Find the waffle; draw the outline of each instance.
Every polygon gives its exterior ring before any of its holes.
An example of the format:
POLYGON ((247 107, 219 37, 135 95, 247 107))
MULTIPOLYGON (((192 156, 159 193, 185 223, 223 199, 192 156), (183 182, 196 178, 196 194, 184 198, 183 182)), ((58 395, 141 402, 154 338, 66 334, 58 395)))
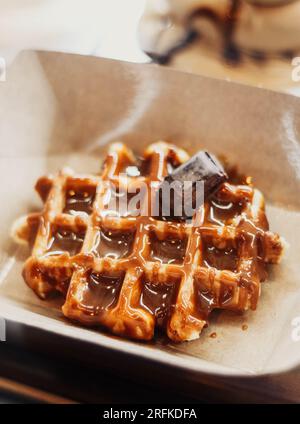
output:
POLYGON ((149 216, 152 197, 146 195, 142 201, 146 214, 137 214, 129 209, 123 214, 107 210, 108 198, 117 197, 124 191, 137 192, 145 182, 150 195, 150 184, 158 189, 161 181, 170 171, 188 159, 186 152, 170 144, 159 142, 149 146, 140 160, 124 144, 116 143, 111 146, 100 175, 77 175, 70 169, 64 169, 57 176, 43 177, 38 180, 36 189, 45 204, 42 213, 33 213, 17 221, 14 227, 15 238, 29 242, 32 247, 31 255, 24 264, 23 277, 27 283, 42 300, 59 291, 66 299, 61 311, 65 316, 87 326, 99 325, 118 335, 136 339, 149 340, 153 338, 155 329, 160 328, 174 341, 184 341, 198 338, 209 317, 211 311, 218 308, 239 311, 256 308, 260 292, 260 283, 267 277, 266 264, 278 263, 282 254, 283 244, 279 236, 269 231, 262 194, 250 185, 225 183, 195 213, 192 222, 180 221, 176 222, 149 216), (109 187, 111 183, 118 188, 115 192, 109 187))

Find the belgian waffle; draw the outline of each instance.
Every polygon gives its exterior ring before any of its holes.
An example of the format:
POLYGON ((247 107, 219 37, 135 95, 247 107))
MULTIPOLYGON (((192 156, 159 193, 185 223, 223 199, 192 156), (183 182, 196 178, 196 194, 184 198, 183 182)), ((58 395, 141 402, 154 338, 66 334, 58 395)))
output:
MULTIPOLYGON (((116 143, 111 146, 100 175, 77 175, 70 169, 64 169, 57 176, 43 177, 38 180, 36 189, 44 203, 43 212, 29 215, 17 221, 14 227, 15 238, 28 241, 32 246, 32 254, 24 265, 23 276, 27 284, 43 299, 58 291, 66 297, 62 310, 66 317, 89 326, 100 325, 119 335, 137 339, 150 340, 156 327, 162 328, 173 341, 183 341, 198 338, 212 310, 218 308, 239 311, 256 308, 260 292, 260 282, 266 279, 266 264, 279 262, 284 244, 279 236, 269 231, 262 194, 250 185, 223 183, 216 193, 205 202, 194 215, 192 222, 163 220, 146 214, 140 215, 129 210, 123 215, 119 213, 107 213, 107 198, 118 197, 124 190, 136 193, 145 182, 150 195, 150 185, 157 187, 170 170, 185 162, 189 158, 186 152, 170 144, 159 142, 149 146, 140 160, 124 144, 116 143), (108 183, 113 183, 117 190, 113 193, 108 183)), ((150 212, 151 195, 141 199, 146 212, 150 212)))

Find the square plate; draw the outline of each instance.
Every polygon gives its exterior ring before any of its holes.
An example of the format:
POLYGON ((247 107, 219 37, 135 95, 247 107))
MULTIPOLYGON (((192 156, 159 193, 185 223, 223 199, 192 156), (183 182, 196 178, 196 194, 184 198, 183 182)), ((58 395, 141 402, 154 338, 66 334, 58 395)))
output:
POLYGON ((300 189, 300 99, 292 96, 183 73, 149 64, 142 65, 84 56, 44 52, 22 52, 7 70, 7 81, 0 84, 1 133, 0 152, 0 165, 2 212, 0 231, 0 315, 7 320, 48 332, 83 341, 107 349, 194 372, 224 375, 258 375, 290 369, 300 363, 298 334, 300 318, 300 260, 299 223, 300 197, 296 195, 300 189), (177 344, 158 339, 152 343, 140 343, 121 339, 93 329, 81 328, 65 320, 59 310, 63 300, 40 301, 25 284, 21 276, 22 265, 29 252, 24 248, 16 247, 9 238, 9 227, 18 216, 41 207, 33 188, 35 181, 40 175, 58 170, 61 166, 70 166, 79 171, 98 172, 107 145, 119 139, 140 152, 150 143, 162 139, 175 143, 192 153, 202 148, 226 156, 231 163, 238 164, 242 172, 253 176, 255 185, 266 195, 267 209, 271 230, 280 233, 287 241, 290 247, 280 265, 272 267, 268 281, 262 284, 262 293, 257 312, 250 311, 242 315, 221 311, 213 313, 209 327, 204 330, 199 340, 177 344), (246 323, 247 331, 241 330, 246 323), (208 337, 215 332, 217 337, 208 337))

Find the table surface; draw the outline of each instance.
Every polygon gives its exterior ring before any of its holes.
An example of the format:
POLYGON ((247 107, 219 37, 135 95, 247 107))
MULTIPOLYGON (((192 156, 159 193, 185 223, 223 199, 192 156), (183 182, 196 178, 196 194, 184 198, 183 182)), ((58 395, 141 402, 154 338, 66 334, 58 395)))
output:
POLYGON ((111 367, 109 358, 102 357, 98 348, 93 351, 92 347, 80 346, 76 340, 75 345, 61 336, 42 333, 38 329, 35 336, 32 329, 22 326, 16 332, 14 325, 8 325, 7 342, 0 342, 0 403, 30 403, 34 402, 61 403, 167 403, 174 404, 191 402, 196 403, 212 403, 216 402, 235 403, 300 403, 300 368, 278 375, 272 375, 260 377, 230 378, 206 375, 202 375, 194 380, 186 373, 165 366, 163 370, 160 365, 143 362, 139 367, 134 357, 127 365, 121 358, 119 362, 124 364, 123 371, 111 367), (89 360, 84 356, 87 348, 89 360))
POLYGON ((184 403, 197 400, 191 397, 178 394, 178 390, 170 390, 166 392, 163 388, 155 387, 140 382, 128 380, 112 372, 102 369, 97 369, 74 360, 59 360, 47 354, 21 348, 3 341, 0 345, 0 403, 78 403, 156 403, 160 402, 179 403, 184 403), (76 374, 76 381, 73 380, 76 374))

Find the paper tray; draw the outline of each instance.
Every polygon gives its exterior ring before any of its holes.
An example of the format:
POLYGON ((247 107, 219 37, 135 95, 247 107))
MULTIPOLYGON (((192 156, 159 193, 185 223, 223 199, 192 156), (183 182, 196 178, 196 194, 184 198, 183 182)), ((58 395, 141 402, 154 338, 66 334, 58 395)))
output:
POLYGON ((104 59, 58 53, 22 52, 7 71, 7 81, 0 85, 1 132, 0 163, 2 214, 0 225, 0 315, 5 319, 71 338, 91 343, 98 347, 126 353, 142 358, 199 373, 226 375, 258 375, 286 370, 299 364, 300 358, 295 318, 300 314, 300 245, 299 241, 300 177, 300 98, 183 73, 151 65, 140 65, 104 59), (153 343, 139 343, 120 339, 101 332, 76 326, 64 319, 60 311, 61 300, 40 301, 25 284, 21 276, 22 264, 29 251, 17 247, 9 240, 9 229, 14 219, 41 206, 33 189, 36 178, 68 164, 78 171, 98 171, 103 153, 109 143, 119 138, 134 149, 141 150, 149 143, 162 139, 173 142, 192 152, 204 147, 216 154, 225 154, 231 163, 237 163, 242 171, 253 176, 255 184, 265 193, 271 229, 281 234, 290 245, 281 265, 272 267, 268 281, 262 285, 262 293, 257 312, 250 311, 243 315, 220 311, 212 315, 210 326, 204 330, 199 340, 180 344, 157 340, 153 343), (213 332, 218 333, 216 338, 208 337, 213 332), (241 329, 245 323, 248 327, 247 332, 241 329))

